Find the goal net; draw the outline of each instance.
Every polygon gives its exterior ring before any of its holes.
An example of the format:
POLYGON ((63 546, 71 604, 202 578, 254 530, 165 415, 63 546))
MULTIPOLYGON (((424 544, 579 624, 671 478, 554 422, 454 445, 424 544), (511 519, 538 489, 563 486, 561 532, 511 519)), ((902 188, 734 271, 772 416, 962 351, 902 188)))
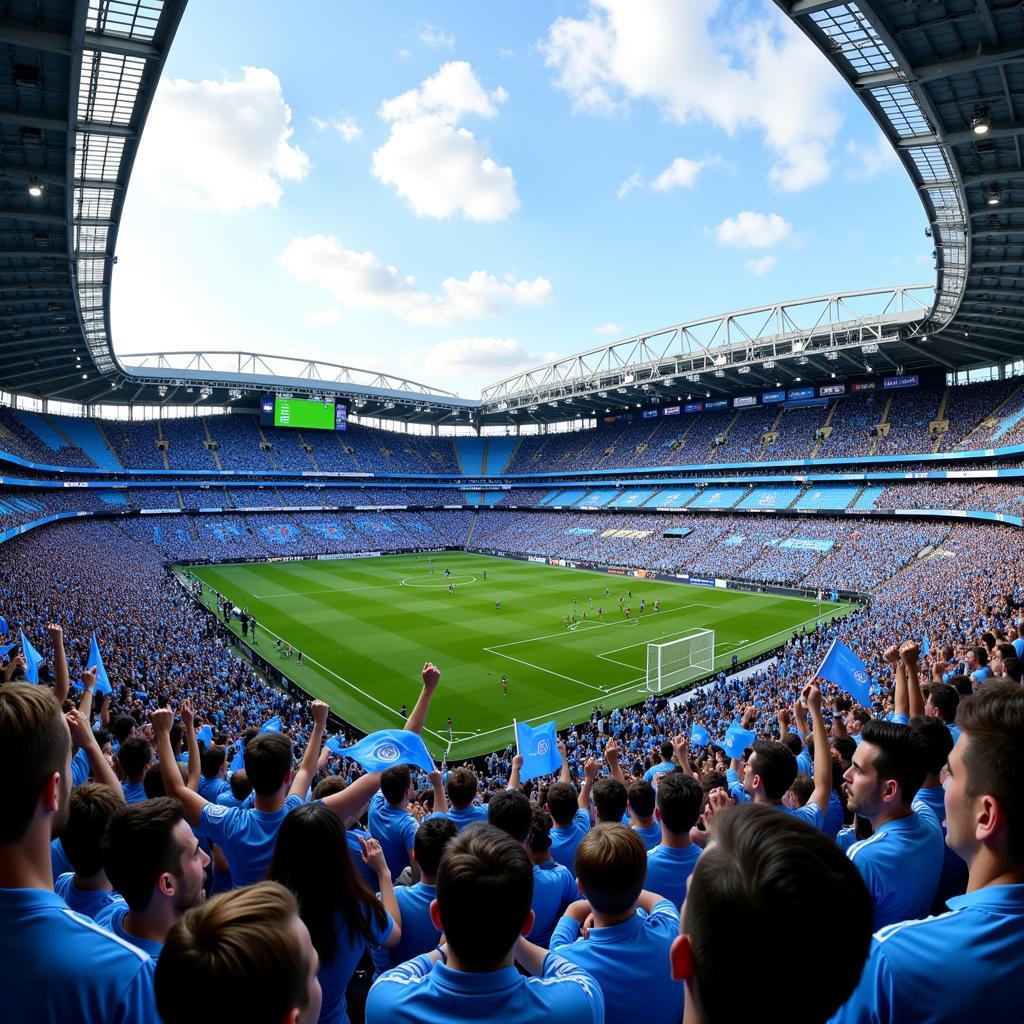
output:
POLYGON ((692 634, 666 643, 651 643, 647 645, 647 667, 645 689, 655 694, 673 689, 688 681, 698 678, 713 671, 715 646, 715 630, 699 630, 692 634))

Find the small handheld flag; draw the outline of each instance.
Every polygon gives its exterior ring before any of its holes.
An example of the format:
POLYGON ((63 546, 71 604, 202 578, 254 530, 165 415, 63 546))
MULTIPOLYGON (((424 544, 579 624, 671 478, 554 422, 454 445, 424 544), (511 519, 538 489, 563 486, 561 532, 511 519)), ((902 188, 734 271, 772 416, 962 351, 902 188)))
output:
POLYGON ((25 635, 23 631, 19 631, 19 637, 26 664, 25 677, 27 681, 38 684, 39 682, 39 666, 44 660, 42 656, 34 647, 25 635))
POLYGON ((230 766, 230 770, 233 772, 241 770, 244 770, 244 745, 240 741, 237 745, 237 749, 230 766))
POLYGON ((690 743, 699 746, 708 746, 711 742, 710 735, 705 727, 695 722, 691 727, 690 736, 690 743))
POLYGON ((737 720, 730 724, 723 740, 719 741, 716 745, 722 748, 730 758, 742 758, 744 750, 755 742, 757 736, 754 731, 743 728, 737 720))
POLYGON ((854 652, 844 644, 837 641, 830 647, 817 672, 818 676, 834 683, 839 686, 866 708, 871 707, 870 686, 870 678, 864 665, 854 652))
POLYGON ((411 764, 428 773, 433 772, 435 767, 432 759, 419 733, 403 730, 380 730, 367 736, 351 746, 332 748, 337 755, 347 757, 361 765, 368 772, 384 771, 396 765, 411 764))
POLYGON ((274 716, 269 719, 260 727, 259 732, 260 734, 272 732, 282 732, 282 724, 280 716, 274 716))
POLYGON ((213 732, 211 724, 206 724, 196 731, 197 740, 204 742, 208 747, 213 743, 213 732))
POLYGON ((0 634, 7 634, 9 631, 9 627, 6 619, 2 616, 0 616, 0 634))
POLYGON ((107 694, 111 692, 111 685, 101 657, 95 632, 92 635, 87 662, 88 666, 94 666, 96 670, 96 676, 95 693, 100 694, 107 694))
POLYGON ((558 771, 561 764, 561 756, 557 748, 557 742, 554 720, 535 727, 513 721, 518 753, 524 758, 519 780, 524 782, 537 777, 558 771))
POLYGON ((931 650, 930 636, 926 635, 923 640, 920 647, 920 656, 925 657, 929 655, 931 650))

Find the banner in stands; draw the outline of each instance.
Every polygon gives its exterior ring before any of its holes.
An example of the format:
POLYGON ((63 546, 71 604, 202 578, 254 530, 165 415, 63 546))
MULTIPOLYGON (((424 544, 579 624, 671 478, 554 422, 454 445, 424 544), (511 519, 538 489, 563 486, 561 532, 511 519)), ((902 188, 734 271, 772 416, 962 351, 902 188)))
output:
POLYGON ((819 395, 822 397, 840 396, 846 393, 846 384, 834 384, 832 385, 824 385, 819 388, 819 395))
POLYGON ((648 409, 642 411, 642 418, 646 419, 653 418, 657 418, 659 415, 659 410, 655 409, 648 409))
POLYGON ((771 404, 785 401, 786 395, 785 390, 775 390, 775 391, 762 392, 762 404, 771 404))
POLYGON ((663 411, 663 415, 666 416, 679 415, 681 410, 679 406, 672 406, 666 407, 663 411))
POLYGON ((883 378, 883 389, 890 389, 912 387, 918 386, 919 382, 919 374, 910 375, 892 376, 883 378))
POLYGON ((829 539, 805 538, 791 537, 779 543, 778 547, 782 549, 804 550, 827 552, 834 546, 835 540, 829 539))
POLYGON ((706 411, 724 410, 728 408, 729 404, 727 399, 710 401, 706 402, 704 407, 706 411))
POLYGON ((813 398, 815 394, 813 387, 802 387, 787 390, 787 400, 792 401, 798 401, 813 398))
POLYGON ((719 542, 720 546, 731 547, 737 547, 742 545, 745 541, 745 535, 738 533, 732 535, 724 540, 719 542))
POLYGON ((703 407, 702 403, 696 402, 698 403, 688 403, 684 405, 684 413, 698 413, 702 411, 703 407))
POLYGON ((733 408, 739 408, 748 407, 757 405, 757 400, 756 396, 740 396, 733 399, 733 408))
POLYGON ((590 536, 596 533, 596 529, 591 529, 578 527, 574 527, 565 531, 568 535, 581 536, 590 536))
POLYGON ((867 381, 865 382, 856 382, 852 384, 852 392, 858 392, 872 391, 877 389, 877 381, 867 381))

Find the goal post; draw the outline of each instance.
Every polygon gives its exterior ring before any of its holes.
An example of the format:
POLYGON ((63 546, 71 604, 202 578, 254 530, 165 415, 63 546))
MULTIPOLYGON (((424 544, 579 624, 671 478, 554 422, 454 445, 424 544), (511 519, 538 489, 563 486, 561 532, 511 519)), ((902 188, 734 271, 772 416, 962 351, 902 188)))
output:
POLYGON ((715 630, 698 630, 691 634, 665 643, 651 643, 647 645, 647 667, 645 689, 653 693, 665 692, 713 671, 715 650, 715 630))

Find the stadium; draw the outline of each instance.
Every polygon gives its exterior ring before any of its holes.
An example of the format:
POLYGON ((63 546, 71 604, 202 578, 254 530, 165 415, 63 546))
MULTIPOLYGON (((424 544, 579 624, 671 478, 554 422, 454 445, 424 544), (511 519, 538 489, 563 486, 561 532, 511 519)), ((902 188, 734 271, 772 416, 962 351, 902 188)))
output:
MULTIPOLYGON (((776 29, 814 48, 880 128, 925 212, 935 280, 781 300, 652 328, 507 374, 496 364, 479 397, 462 397, 455 381, 419 381, 338 361, 252 351, 116 351, 111 313, 121 221, 149 117, 185 15, 186 0, 11 0, 0 22, 2 173, 8 185, 0 214, 0 591, 4 684, 24 680, 53 687, 73 718, 87 698, 94 735, 120 785, 139 784, 119 762, 116 749, 142 734, 153 744, 145 765, 176 796, 161 768, 160 716, 173 708, 175 755, 196 767, 188 787, 215 805, 229 778, 254 774, 245 747, 269 729, 295 742, 294 771, 306 785, 340 777, 350 795, 381 766, 338 753, 380 733, 420 732, 429 759, 448 777, 457 765, 473 770, 475 808, 520 787, 538 809, 557 780, 596 795, 603 782, 628 786, 630 809, 589 809, 595 823, 632 819, 634 830, 659 827, 634 786, 664 771, 713 778, 741 803, 755 738, 778 749, 798 728, 808 740, 806 683, 817 679, 816 743, 796 743, 804 792, 787 806, 812 807, 815 779, 850 768, 849 742, 877 718, 907 730, 914 715, 927 715, 959 684, 961 700, 975 700, 987 679, 1022 680, 1020 532, 1024 530, 1024 13, 1010 0, 775 0, 776 29), (552 730, 540 751, 554 759, 527 782, 522 759, 529 730, 552 730), (834 652, 848 650, 859 667, 828 674, 834 652)), ((833 837, 871 842, 840 777, 826 790, 833 837)), ((422 763, 410 774, 416 823, 439 805, 458 806, 422 763)), ((230 840, 213 833, 207 893, 238 887, 230 840)), ((942 912, 935 883, 920 909, 873 922, 879 926, 942 912)), ((841 1006, 856 982, 814 1019, 868 1020, 841 1006)), ((372 803, 368 833, 357 832, 369 796, 347 816, 352 835, 378 841, 372 803)), ((344 1021, 344 990, 361 960, 357 954, 334 996, 344 1021)), ((175 317, 175 300, 150 311, 153 321, 175 317)), ((1007 1004, 990 1008, 990 1020, 1016 1020, 1007 1004)), ((170 997, 156 992, 164 1021, 175 1018, 170 997)), ((361 1002, 349 990, 349 1016, 362 1020, 361 1002)))

